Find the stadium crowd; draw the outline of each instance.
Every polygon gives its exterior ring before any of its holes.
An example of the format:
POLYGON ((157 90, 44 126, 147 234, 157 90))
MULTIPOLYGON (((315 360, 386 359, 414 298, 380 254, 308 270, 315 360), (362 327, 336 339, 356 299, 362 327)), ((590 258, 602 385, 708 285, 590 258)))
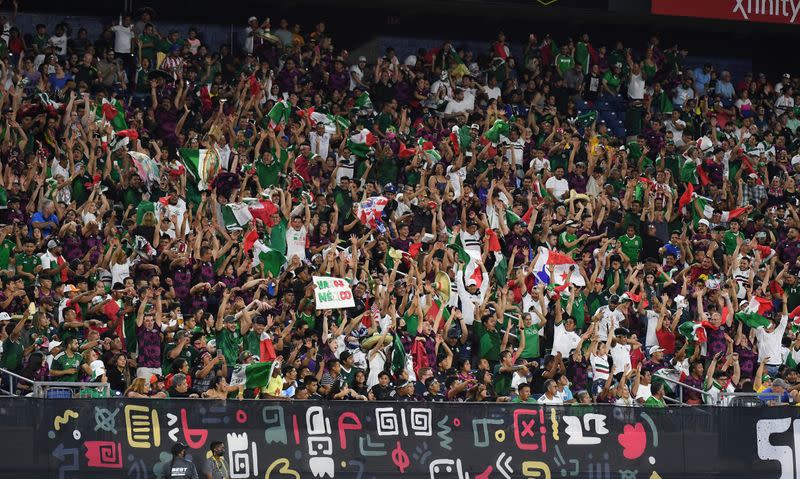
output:
MULTIPOLYGON (((655 36, 636 44, 593 45, 588 33, 571 39, 532 33, 517 57, 503 33, 479 52, 448 42, 400 59, 391 47, 376 58, 350 57, 322 22, 310 28, 251 17, 242 45, 206 46, 199 31, 162 31, 148 9, 108 27, 98 39, 70 25, 38 25, 30 31, 7 18, 1 39, 0 211, 0 363, 5 370, 34 381, 84 382, 83 395, 100 383, 124 397, 275 398, 342 400, 576 402, 662 407, 677 396, 690 404, 727 404, 733 392, 754 393, 771 404, 795 403, 800 392, 798 315, 800 126, 795 100, 799 78, 749 73, 738 79, 712 65, 687 69, 685 49, 662 45, 655 36), (313 276, 342 277, 352 289, 354 307, 317 309, 313 276)), ((30 383, 4 374, 2 387, 22 395, 32 392, 30 383)))

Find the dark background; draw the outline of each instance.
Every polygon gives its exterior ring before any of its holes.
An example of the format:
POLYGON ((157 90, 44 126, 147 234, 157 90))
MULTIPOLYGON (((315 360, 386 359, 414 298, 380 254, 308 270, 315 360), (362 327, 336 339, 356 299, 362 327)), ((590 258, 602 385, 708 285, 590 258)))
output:
POLYGON ((30 3, 21 0, 20 12, 102 16, 114 22, 122 11, 135 11, 143 6, 151 6, 157 10, 157 21, 195 22, 199 24, 231 24, 244 28, 248 16, 271 17, 274 26, 281 17, 301 24, 306 32, 318 21, 324 20, 338 47, 352 49, 379 35, 383 36, 482 41, 492 41, 500 29, 506 33, 508 42, 523 45, 529 33, 534 32, 540 37, 549 31, 559 45, 572 35, 589 32, 594 46, 613 45, 617 39, 636 49, 641 49, 650 34, 660 35, 662 49, 677 44, 688 49, 691 56, 752 59, 754 70, 774 75, 785 72, 800 73, 791 53, 800 39, 800 26, 671 17, 650 15, 650 0, 450 0, 371 0, 367 2, 354 0, 300 0, 292 1, 236 0, 232 2, 201 0, 173 2, 131 0, 104 2, 85 0, 38 0, 30 3), (539 2, 553 2, 545 6, 539 2))

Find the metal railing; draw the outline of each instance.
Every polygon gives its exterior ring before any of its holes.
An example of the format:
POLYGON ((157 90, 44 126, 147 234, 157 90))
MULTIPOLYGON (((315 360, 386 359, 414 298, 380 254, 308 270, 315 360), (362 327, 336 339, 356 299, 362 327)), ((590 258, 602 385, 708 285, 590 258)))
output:
POLYGON ((106 398, 111 397, 110 391, 110 384, 104 383, 70 382, 44 381, 35 381, 33 384, 33 397, 39 398, 66 399, 77 397, 100 398, 106 398))
POLYGON ((0 367, 0 396, 6 396, 17 397, 18 395, 15 390, 15 385, 20 382, 29 384, 32 390, 34 381, 0 367))
POLYGON ((707 392, 684 383, 664 375, 654 375, 653 380, 661 380, 678 387, 678 396, 675 400, 678 405, 687 406, 689 405, 683 401, 683 394, 684 388, 698 393, 706 399, 705 404, 712 405, 716 405, 717 403, 711 394, 707 392))

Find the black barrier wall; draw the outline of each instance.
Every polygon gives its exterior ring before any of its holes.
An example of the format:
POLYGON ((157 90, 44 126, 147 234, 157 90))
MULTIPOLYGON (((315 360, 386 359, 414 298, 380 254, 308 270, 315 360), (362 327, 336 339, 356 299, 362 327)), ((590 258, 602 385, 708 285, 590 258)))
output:
POLYGON ((543 478, 635 479, 721 477, 730 478, 796 478, 795 435, 800 433, 798 408, 683 408, 659 409, 580 406, 545 408, 534 405, 438 403, 259 401, 146 400, 61 400, 1 399, 0 404, 0 478, 160 478, 171 457, 169 450, 177 440, 190 446, 187 455, 201 470, 212 441, 224 441, 231 479, 382 478, 479 479, 543 478))

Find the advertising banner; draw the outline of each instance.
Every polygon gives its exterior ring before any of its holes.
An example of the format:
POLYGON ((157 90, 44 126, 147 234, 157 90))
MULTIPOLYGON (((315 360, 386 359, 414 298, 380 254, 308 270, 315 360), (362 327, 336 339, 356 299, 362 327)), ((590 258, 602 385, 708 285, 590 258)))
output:
POLYGON ((657 15, 680 16, 750 22, 761 22, 796 25, 800 20, 800 0, 652 0, 651 12, 657 15))

